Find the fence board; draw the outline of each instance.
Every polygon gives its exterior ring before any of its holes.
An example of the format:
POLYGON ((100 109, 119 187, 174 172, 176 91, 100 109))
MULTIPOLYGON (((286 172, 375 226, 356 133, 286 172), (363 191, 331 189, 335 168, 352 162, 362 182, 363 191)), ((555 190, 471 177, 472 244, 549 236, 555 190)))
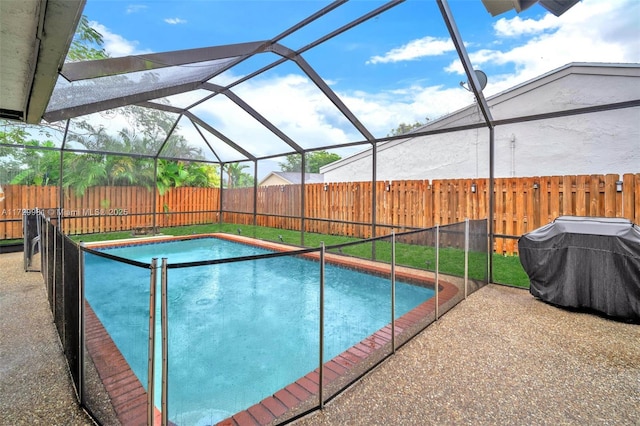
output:
POLYGON ((588 212, 588 216, 599 216, 600 214, 599 204, 597 194, 599 193, 600 185, 600 181, 599 176, 593 175, 589 177, 589 185, 588 189, 589 193, 588 212))
POLYGON ((575 176, 563 176, 562 183, 562 215, 571 215, 574 210, 574 200, 573 193, 575 185, 575 176))
POLYGON ((555 218, 561 215, 560 212, 560 176, 550 176, 549 179, 549 218, 555 218))
POLYGON ((609 174, 605 176, 604 187, 604 217, 616 217, 616 207, 618 195, 616 189, 616 182, 618 179, 618 175, 613 175, 609 174))
MULTIPOLYGON (((495 198, 494 233, 499 234, 505 234, 504 220, 505 222, 504 214, 505 210, 504 201, 504 179, 496 179, 494 185, 494 190, 495 198)), ((504 240, 501 238, 497 238, 495 242, 494 250, 498 253, 504 253, 504 240)))
POLYGON ((638 208, 638 204, 640 204, 640 174, 632 175, 634 174, 627 174, 623 176, 622 193, 622 206, 621 217, 627 217, 636 223, 640 223, 640 208, 638 208))
MULTIPOLYGON (((509 178, 506 185, 505 204, 505 225, 504 234, 508 235, 512 235, 516 234, 516 226, 514 222, 517 220, 516 201, 516 182, 509 178)), ((514 250, 514 239, 506 239, 505 244, 505 251, 511 254, 514 250)))
POLYGON ((514 225, 514 229, 512 229, 512 234, 521 235, 528 231, 524 228, 526 227, 525 198, 528 191, 527 186, 526 188, 527 181, 523 179, 519 179, 515 181, 515 196, 512 221, 514 225))
MULTIPOLYGON (((628 181, 632 184, 629 185, 628 194, 629 205, 625 212, 627 212, 625 216, 626 218, 630 217, 634 219, 634 223, 640 224, 640 172, 634 176, 630 174, 628 181)), ((624 183, 623 185, 623 192, 624 190, 624 183)))
POLYGON ((588 198, 587 194, 589 177, 587 176, 578 176, 577 179, 576 202, 576 216, 587 216, 588 214, 587 208, 588 202, 588 198))

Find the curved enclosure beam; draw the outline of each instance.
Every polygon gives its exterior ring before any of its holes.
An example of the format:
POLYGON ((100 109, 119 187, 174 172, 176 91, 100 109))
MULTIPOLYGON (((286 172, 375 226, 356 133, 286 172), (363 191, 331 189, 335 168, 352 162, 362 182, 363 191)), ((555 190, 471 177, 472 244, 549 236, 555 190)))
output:
POLYGON ((333 90, 329 86, 303 58, 298 53, 279 44, 275 44, 271 48, 274 52, 295 62, 300 68, 351 123, 368 141, 373 142, 375 138, 341 100, 333 90))
POLYGON ((206 83, 201 86, 204 89, 210 90, 224 95, 245 111, 253 118, 269 130, 295 150, 301 154, 305 150, 301 147, 268 120, 232 91, 221 86, 210 83, 206 83))

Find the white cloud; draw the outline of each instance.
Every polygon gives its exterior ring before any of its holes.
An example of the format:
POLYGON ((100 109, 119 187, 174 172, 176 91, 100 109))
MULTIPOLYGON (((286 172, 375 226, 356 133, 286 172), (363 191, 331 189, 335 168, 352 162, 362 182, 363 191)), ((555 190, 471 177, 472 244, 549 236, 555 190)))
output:
POLYGON ((377 55, 368 60, 367 64, 385 63, 414 60, 427 56, 438 56, 450 51, 454 51, 455 48, 450 39, 440 39, 428 36, 420 39, 413 40, 402 46, 389 51, 382 56, 377 55))
MULTIPOLYGON (((559 18, 548 14, 538 20, 522 20, 517 17, 509 20, 501 19, 496 25, 497 35, 523 35, 538 32, 535 36, 527 38, 520 44, 511 44, 503 50, 484 49, 468 52, 474 67, 512 66, 514 71, 500 75, 489 75, 489 84, 485 90, 485 95, 494 94, 536 77, 571 62, 580 62, 627 63, 640 62, 640 39, 638 35, 638 26, 635 17, 640 16, 640 2, 634 0, 615 2, 596 0, 589 1, 583 0, 559 18), (557 25, 548 24, 550 20, 555 20, 557 25)), ((464 74, 460 61, 456 59, 445 70, 451 73, 464 74)))
MULTIPOLYGON (((280 76, 250 80, 234 88, 234 92, 296 142, 306 148, 360 141, 366 139, 347 120, 342 114, 317 88, 310 80, 303 76, 289 74, 280 76)), ((400 91, 382 91, 375 93, 335 91, 345 104, 368 130, 376 137, 384 137, 400 123, 424 122, 425 118, 434 119, 456 110, 473 101, 470 93, 457 87, 450 89, 439 86, 426 87, 415 85, 400 91)), ((283 145, 274 136, 236 107, 220 99, 220 102, 207 102, 198 107, 196 113, 210 121, 213 126, 233 140, 240 141, 246 149, 264 155, 272 153, 264 151, 283 145)), ((235 80, 237 76, 226 73, 224 78, 216 79, 217 84, 235 80)), ((351 152, 367 148, 368 146, 352 147, 351 152)))
POLYGON ((131 14, 139 12, 143 10, 147 9, 147 5, 133 4, 126 7, 126 14, 131 14))
POLYGON ((561 22, 554 16, 550 14, 546 14, 543 19, 539 20, 529 19, 522 19, 518 16, 511 19, 501 18, 494 25, 494 29, 497 36, 506 36, 511 37, 515 36, 528 35, 543 32, 552 29, 557 29, 561 22))
POLYGON ((184 24, 188 22, 187 21, 183 19, 179 18, 167 18, 163 20, 165 22, 172 25, 180 24, 184 24))
POLYGON ((110 57, 120 57, 151 52, 148 50, 138 50, 137 47, 139 43, 136 41, 130 41, 119 35, 112 32, 106 27, 98 22, 92 21, 89 25, 101 34, 103 38, 105 50, 110 57))
MULTIPOLYGON (((488 63, 502 65, 504 64, 506 59, 500 50, 482 49, 477 51, 468 53, 469 57, 472 64, 477 68, 484 64, 488 63)), ((446 72, 460 75, 464 75, 464 69, 460 60, 456 59, 449 64, 445 69, 446 72)))
MULTIPOLYGON (((329 143, 342 143, 363 139, 331 103, 308 78, 298 75, 288 74, 283 75, 253 79, 236 86, 233 91, 283 132, 305 148, 325 146, 329 143)), ((195 108, 194 112, 206 119, 218 130, 231 139, 239 142, 249 151, 259 155, 269 155, 291 149, 270 132, 223 96, 217 96, 195 108)), ((222 84, 228 80, 235 80, 239 78, 227 72, 223 78, 216 78, 216 84, 222 84)))

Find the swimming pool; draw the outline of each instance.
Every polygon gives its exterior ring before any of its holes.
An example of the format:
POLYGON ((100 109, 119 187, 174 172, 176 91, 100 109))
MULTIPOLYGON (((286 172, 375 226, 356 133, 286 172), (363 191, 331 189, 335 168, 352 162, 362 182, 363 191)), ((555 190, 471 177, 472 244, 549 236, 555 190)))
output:
MULTIPOLYGON (((214 423, 250 406, 318 367, 319 339, 319 263, 298 257, 275 258, 170 270, 168 279, 169 355, 169 419, 179 425, 201 425, 214 423)), ((147 384, 147 363, 146 344, 148 337, 149 270, 119 264, 115 274, 113 261, 89 254, 85 258, 85 290, 86 298, 142 384, 147 384)), ((325 273, 325 360, 332 358, 390 322, 390 280, 327 263, 325 273)), ((247 256, 268 253, 265 249, 214 238, 198 238, 186 240, 112 248, 106 250, 111 254, 143 262, 165 257, 172 264, 197 260, 247 256)), ((397 282, 396 287, 396 318, 432 297, 433 289, 397 282)))

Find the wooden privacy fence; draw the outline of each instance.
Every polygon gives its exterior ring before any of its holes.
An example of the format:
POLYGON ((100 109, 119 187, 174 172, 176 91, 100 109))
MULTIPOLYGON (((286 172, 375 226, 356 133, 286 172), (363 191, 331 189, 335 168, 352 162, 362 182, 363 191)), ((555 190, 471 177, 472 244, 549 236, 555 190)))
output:
MULTIPOLYGON (((286 229, 300 229, 301 202, 304 196, 305 231, 366 238, 371 236, 372 207, 372 190, 376 191, 377 202, 375 208, 378 235, 388 234, 393 229, 423 228, 488 217, 488 179, 449 179, 382 182, 354 182, 305 185, 303 195, 301 185, 292 185, 249 188, 225 189, 222 196, 223 222, 253 225, 253 212, 256 205, 258 225, 286 229)), ((640 174, 625 174, 618 185, 619 175, 596 175, 501 178, 494 180, 495 202, 494 216, 495 252, 509 255, 517 252, 517 237, 546 224, 563 215, 621 217, 640 223, 640 174)), ((154 192, 141 187, 94 187, 88 189, 84 196, 78 197, 71 193, 64 195, 65 231, 70 234, 117 231, 152 226, 154 192)), ((156 224, 161 227, 218 222, 220 192, 218 188, 184 188, 173 188, 162 196, 156 193, 156 224)), ((4 186, 5 200, 0 202, 0 238, 21 238, 22 233, 20 220, 23 212, 38 207, 57 208, 59 201, 58 187, 4 186), (12 223, 1 219, 19 219, 12 223)))
POLYGON ((68 234, 81 234, 101 232, 124 231, 153 226, 153 211, 154 195, 156 199, 156 226, 164 227, 217 222, 219 215, 219 188, 196 188, 186 187, 174 188, 161 196, 158 192, 141 187, 129 186, 100 186, 88 188, 83 196, 76 196, 72 191, 64 192, 62 206, 60 203, 58 186, 34 186, 8 185, 3 187, 5 200, 0 202, 0 239, 22 238, 22 213, 35 214, 41 209, 46 214, 54 217, 61 213, 64 218, 64 231, 68 234))

